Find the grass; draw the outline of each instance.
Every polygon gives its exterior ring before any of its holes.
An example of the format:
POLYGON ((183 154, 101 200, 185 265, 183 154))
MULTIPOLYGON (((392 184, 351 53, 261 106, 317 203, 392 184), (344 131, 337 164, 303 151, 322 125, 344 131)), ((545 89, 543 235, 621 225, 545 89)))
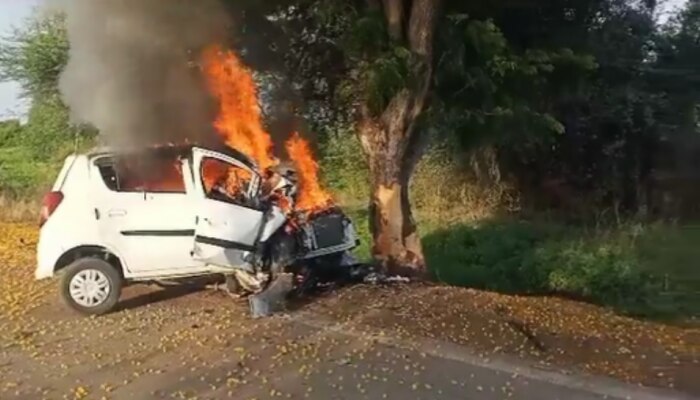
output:
POLYGON ((5 222, 36 222, 38 219, 40 208, 40 199, 37 197, 27 197, 19 198, 6 195, 0 195, 0 221, 5 222))
POLYGON ((8 196, 16 198, 23 198, 30 197, 39 191, 43 188, 48 187, 60 167, 60 163, 55 160, 42 160, 37 158, 28 148, 19 146, 0 148, 0 192, 8 196))
MULTIPOLYGON (((516 294, 535 295, 556 295, 606 306, 624 314, 642 317, 677 321, 700 318, 700 246, 700 226, 640 225, 626 226, 595 231, 576 226, 515 220, 511 217, 475 222, 454 223, 450 225, 424 219, 420 227, 424 250, 430 273, 435 280, 452 285, 516 294)), ((354 252, 359 259, 366 260, 370 258, 371 237, 368 226, 368 215, 365 209, 347 208, 346 210, 356 225, 361 239, 361 246, 354 252)))
POLYGON ((460 286, 466 286, 509 293, 534 294, 556 294, 629 310, 639 307, 647 301, 653 283, 639 267, 634 256, 633 248, 620 241, 606 240, 574 227, 560 225, 515 221, 506 219, 483 222, 476 224, 459 224, 428 233, 424 238, 425 251, 433 276, 440 281, 460 286))
POLYGON ((0 221, 13 222, 37 221, 40 208, 41 196, 50 187, 60 168, 62 160, 57 157, 45 159, 39 157, 26 147, 18 146, 0 147, 0 221))
POLYGON ((636 249, 641 268, 661 280, 663 290, 661 296, 657 300, 656 308, 660 309, 667 313, 679 313, 687 315, 700 315, 700 225, 690 224, 679 225, 659 224, 648 226, 637 242, 636 249))

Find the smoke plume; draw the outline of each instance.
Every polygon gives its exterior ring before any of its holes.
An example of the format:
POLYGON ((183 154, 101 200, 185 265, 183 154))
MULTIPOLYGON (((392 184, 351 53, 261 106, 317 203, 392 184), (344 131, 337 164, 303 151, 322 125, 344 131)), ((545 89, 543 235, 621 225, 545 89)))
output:
POLYGON ((212 43, 222 42, 229 23, 225 11, 217 0, 62 0, 58 6, 66 12, 68 36, 70 44, 70 58, 60 80, 60 90, 76 121, 93 125, 100 131, 102 139, 108 144, 119 148, 188 141, 209 142, 218 138, 211 123, 215 118, 216 104, 209 94, 197 63, 201 50, 212 43))

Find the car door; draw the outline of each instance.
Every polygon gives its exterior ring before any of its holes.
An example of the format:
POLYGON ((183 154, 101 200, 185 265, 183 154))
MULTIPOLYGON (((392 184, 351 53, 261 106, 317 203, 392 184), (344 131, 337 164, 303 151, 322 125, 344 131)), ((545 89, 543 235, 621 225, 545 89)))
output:
MULTIPOLYGON (((177 181, 182 178, 183 162, 174 160, 167 162, 179 172, 170 178, 169 186, 156 187, 129 182, 122 169, 118 168, 116 159, 111 157, 95 161, 92 168, 96 175, 95 196, 97 200, 94 212, 97 219, 101 239, 117 250, 124 259, 130 277, 135 278, 156 276, 161 277, 197 274, 204 270, 204 264, 191 259, 191 244, 194 233, 195 218, 193 197, 186 192, 184 182, 177 181)), ((169 172, 156 170, 154 175, 167 177, 169 172)))
POLYGON ((213 151, 194 148, 192 162, 196 192, 198 197, 196 209, 196 221, 193 256, 194 259, 214 265, 224 267, 240 268, 253 272, 253 267, 248 258, 255 253, 264 224, 264 212, 254 205, 259 190, 260 180, 258 173, 244 163, 232 157, 213 151))

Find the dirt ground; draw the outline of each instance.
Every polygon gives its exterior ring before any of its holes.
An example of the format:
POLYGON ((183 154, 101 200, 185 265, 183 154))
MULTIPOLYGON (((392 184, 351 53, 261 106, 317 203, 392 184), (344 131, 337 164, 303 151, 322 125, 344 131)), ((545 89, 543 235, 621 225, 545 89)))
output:
POLYGON ((196 388, 223 391, 245 397, 235 390, 254 382, 272 397, 291 397, 266 386, 275 367, 285 365, 304 377, 320 369, 326 353, 344 351, 359 356, 346 342, 333 336, 313 337, 313 332, 303 331, 287 322, 290 318, 336 322, 347 328, 407 340, 425 338, 465 345, 485 360, 501 356, 517 357, 542 369, 563 370, 610 376, 628 382, 672 389, 700 396, 700 327, 674 326, 622 317, 595 306, 555 298, 510 296, 434 285, 356 286, 330 292, 296 306, 286 316, 261 320, 249 319, 245 302, 235 301, 220 292, 185 286, 166 289, 136 284, 126 289, 118 311, 99 318, 78 317, 65 309, 58 300, 55 282, 34 282, 33 277, 36 227, 18 224, 0 224, 0 398, 129 398, 130 393, 149 393, 149 397, 196 398, 196 388), (237 367, 221 370, 213 367, 222 361, 237 367))

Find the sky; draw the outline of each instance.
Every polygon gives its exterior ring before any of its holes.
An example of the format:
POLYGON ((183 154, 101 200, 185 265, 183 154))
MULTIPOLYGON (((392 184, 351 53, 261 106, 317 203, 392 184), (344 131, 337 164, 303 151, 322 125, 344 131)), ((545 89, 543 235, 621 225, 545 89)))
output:
MULTIPOLYGON (((43 3, 46 0, 0 0, 0 37, 5 37, 11 32, 12 27, 20 25, 25 18, 29 16, 33 8, 43 3)), ((7 118, 20 117, 25 114, 28 106, 27 101, 19 99, 20 89, 16 83, 10 82, 2 82, 0 85, 0 120, 7 118)), ((662 7, 666 10, 671 10, 683 4, 687 0, 666 0, 662 7)), ((666 15, 663 9, 661 19, 664 20, 666 15)))

